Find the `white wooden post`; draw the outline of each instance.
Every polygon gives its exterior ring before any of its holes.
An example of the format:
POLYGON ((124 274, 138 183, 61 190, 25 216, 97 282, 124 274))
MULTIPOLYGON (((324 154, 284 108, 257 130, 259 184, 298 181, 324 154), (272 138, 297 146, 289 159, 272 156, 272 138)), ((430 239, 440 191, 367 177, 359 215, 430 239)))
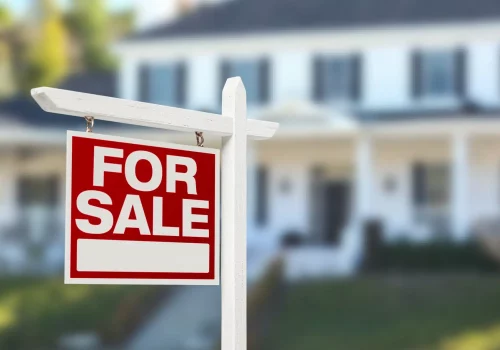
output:
POLYGON ((221 158, 221 262, 222 320, 222 350, 247 350, 247 306, 246 286, 247 282, 246 259, 247 197, 247 138, 259 140, 271 138, 279 127, 278 123, 246 119, 246 92, 241 78, 237 77, 228 79, 223 91, 222 108, 222 115, 182 109, 141 102, 44 87, 36 88, 31 91, 33 97, 45 111, 55 113, 80 117, 91 116, 95 119, 186 132, 201 131, 222 137, 221 158))
POLYGON ((245 350, 247 346, 247 332, 246 328, 247 320, 247 306, 246 289, 247 282, 246 271, 246 246, 247 178, 246 159, 247 145, 246 122, 246 91, 240 77, 228 79, 223 89, 222 110, 222 115, 234 118, 232 136, 223 137, 221 152, 221 211, 222 224, 221 237, 221 291, 222 307, 221 338, 222 350, 245 350))

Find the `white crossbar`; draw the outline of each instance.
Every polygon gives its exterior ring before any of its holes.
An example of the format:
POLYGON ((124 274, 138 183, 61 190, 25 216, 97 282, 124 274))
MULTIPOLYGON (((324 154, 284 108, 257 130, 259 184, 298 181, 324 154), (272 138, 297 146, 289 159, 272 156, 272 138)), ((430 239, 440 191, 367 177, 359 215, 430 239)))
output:
MULTIPOLYGON (((228 116, 189 110, 154 104, 109 97, 66 90, 46 87, 40 87, 31 90, 31 94, 43 110, 54 113, 82 117, 91 116, 96 119, 157 128, 190 132, 198 131, 210 133, 221 136, 232 136, 234 119, 228 116)), ((247 134, 249 138, 259 140, 271 138, 278 128, 279 123, 248 119, 246 123, 247 134)))

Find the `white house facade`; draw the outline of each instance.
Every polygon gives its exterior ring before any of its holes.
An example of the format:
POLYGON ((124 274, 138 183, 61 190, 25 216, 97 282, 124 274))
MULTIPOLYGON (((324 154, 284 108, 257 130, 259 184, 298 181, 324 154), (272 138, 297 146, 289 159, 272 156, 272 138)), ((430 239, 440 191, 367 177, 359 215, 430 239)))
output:
MULTIPOLYGON (((404 239, 421 242, 444 237, 458 242, 468 239, 476 222, 500 214, 500 4, 491 0, 436 0, 432 5, 427 2, 344 0, 328 2, 316 0, 289 3, 285 0, 231 0, 197 9, 176 21, 139 32, 115 45, 114 50, 120 59, 117 87, 117 97, 202 110, 220 111, 222 84, 228 76, 241 76, 246 86, 250 117, 280 121, 281 127, 274 140, 250 145, 249 156, 252 162, 249 177, 249 236, 266 237, 280 243, 287 237, 300 237, 309 247, 291 257, 292 264, 307 270, 306 261, 318 259, 347 273, 353 272, 362 255, 362 236, 367 220, 377 220, 388 242, 404 239)), ((7 211, 0 213, 0 223, 13 217, 7 211)), ((9 200, 0 200, 0 206, 10 207, 9 200)), ((145 137, 151 137, 153 131, 141 131, 145 137)))
POLYGON ((119 89, 121 97, 184 105, 190 108, 219 110, 221 82, 228 76, 241 75, 246 85, 251 117, 279 120, 282 126, 276 138, 250 149, 254 165, 251 177, 251 232, 280 239, 288 235, 301 235, 306 242, 326 245, 353 264, 360 258, 360 238, 367 219, 380 221, 387 241, 405 239, 421 242, 443 237, 459 241, 469 238, 476 221, 500 215, 500 6, 486 0, 480 2, 439 0, 434 6, 421 2, 407 3, 388 0, 376 3, 388 12, 383 14, 366 1, 339 1, 325 7, 311 1, 296 8, 282 0, 272 0, 270 5, 260 1, 235 0, 218 6, 202 9, 176 22, 136 34, 114 47, 122 58, 119 89), (266 12, 269 23, 260 19, 266 12))

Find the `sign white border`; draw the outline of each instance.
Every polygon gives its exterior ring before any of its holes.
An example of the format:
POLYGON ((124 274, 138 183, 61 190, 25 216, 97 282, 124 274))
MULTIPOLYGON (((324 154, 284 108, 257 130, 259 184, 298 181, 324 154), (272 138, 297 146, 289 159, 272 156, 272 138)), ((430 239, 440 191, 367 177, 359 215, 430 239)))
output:
POLYGON ((220 172, 220 153, 219 149, 201 147, 167 143, 98 134, 83 132, 67 131, 66 170, 66 196, 65 213, 66 217, 65 224, 65 251, 64 284, 115 284, 144 285, 219 285, 220 281, 220 172), (74 278, 70 277, 70 253, 71 213, 72 157, 72 139, 74 136, 79 137, 110 141, 121 142, 140 145, 167 148, 190 151, 201 153, 215 154, 215 226, 215 240, 214 252, 215 256, 214 269, 214 279, 207 280, 199 279, 135 279, 113 278, 74 278))

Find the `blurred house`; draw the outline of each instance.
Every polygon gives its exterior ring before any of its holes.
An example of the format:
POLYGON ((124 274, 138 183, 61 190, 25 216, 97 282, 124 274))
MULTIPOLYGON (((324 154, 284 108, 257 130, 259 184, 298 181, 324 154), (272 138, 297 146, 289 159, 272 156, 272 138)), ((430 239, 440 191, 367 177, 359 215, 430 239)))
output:
POLYGON ((308 248, 297 257, 297 265, 303 269, 312 258, 347 272, 351 272, 362 253, 360 235, 366 219, 378 219, 387 241, 403 239, 423 241, 439 237, 459 241, 469 238, 471 226, 477 219, 500 213, 500 123, 498 119, 500 103, 500 3, 492 0, 383 1, 353 0, 324 1, 234 0, 200 8, 177 21, 139 32, 115 46, 121 58, 119 89, 120 97, 197 109, 220 110, 221 89, 227 76, 241 76, 246 86, 250 117, 280 121, 281 129, 271 141, 255 144, 250 152, 255 165, 250 176, 250 233, 278 238, 299 235, 306 241, 330 248, 308 248))
MULTIPOLYGON (((31 98, 20 96, 0 103, 0 121, 2 126, 0 135, 0 272, 11 272, 56 271, 61 268, 64 255, 64 237, 65 135, 67 129, 85 130, 84 122, 63 116, 46 114, 31 98)), ((63 82, 61 88, 111 96, 115 95, 115 75, 108 73, 75 74, 63 82)))
MULTIPOLYGON (((377 220, 387 242, 404 239, 419 242, 440 238, 459 242, 468 238, 474 223, 484 217, 498 215, 500 210, 500 4, 494 0, 440 0, 432 1, 369 0, 303 1, 277 0, 230 0, 199 7, 176 21, 143 30, 116 44, 114 48, 120 59, 117 87, 117 97, 188 108, 220 112, 222 86, 228 77, 241 76, 246 86, 250 118, 280 121, 281 127, 276 137, 269 141, 252 144, 249 150, 249 237, 266 238, 273 242, 302 241, 305 247, 289 254, 289 264, 298 274, 353 273, 362 255, 362 235, 367 220, 377 220)), ((13 194, 15 186, 8 186, 0 198, 0 225, 14 218, 13 209, 23 196, 13 194)), ((40 127, 6 142, 3 149, 24 138, 36 152, 42 152, 40 127)), ((53 171, 64 172, 64 149, 60 148, 59 162, 53 171)), ((22 171, 17 171, 10 181, 20 184, 22 171)), ((20 121, 15 117, 11 124, 14 130, 20 121)), ((46 142, 54 142, 55 137, 48 135, 46 142)))

